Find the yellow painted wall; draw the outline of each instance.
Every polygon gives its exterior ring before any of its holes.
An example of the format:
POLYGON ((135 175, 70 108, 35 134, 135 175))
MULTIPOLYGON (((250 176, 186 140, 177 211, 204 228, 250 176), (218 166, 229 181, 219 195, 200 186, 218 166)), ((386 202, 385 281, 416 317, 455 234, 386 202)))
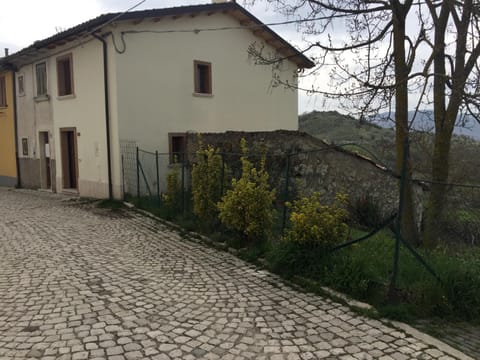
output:
POLYGON ((12 72, 4 71, 0 71, 0 76, 5 76, 7 97, 7 107, 0 107, 0 185, 2 182, 2 178, 16 178, 15 140, 14 125, 14 106, 13 81, 13 76, 12 72))

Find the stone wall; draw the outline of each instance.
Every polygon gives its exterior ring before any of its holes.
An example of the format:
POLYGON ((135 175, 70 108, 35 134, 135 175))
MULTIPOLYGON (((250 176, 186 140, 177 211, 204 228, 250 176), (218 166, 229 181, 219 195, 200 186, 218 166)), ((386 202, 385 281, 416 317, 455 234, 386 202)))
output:
MULTIPOLYGON (((281 201, 285 192, 285 184, 287 161, 287 154, 290 154, 289 189, 289 199, 292 200, 299 191, 308 194, 318 190, 326 201, 331 201, 337 192, 348 193, 351 204, 368 196, 379 206, 384 215, 388 215, 397 210, 399 193, 398 189, 399 181, 393 172, 362 156, 328 144, 305 133, 294 131, 284 131, 280 130, 271 132, 241 132, 207 133, 200 134, 204 144, 211 144, 227 153, 240 153, 240 139, 246 138, 251 153, 258 154, 264 151, 267 155, 267 169, 281 201)), ((194 153, 198 147, 199 134, 190 133, 187 140, 187 153, 194 153)), ((417 209, 423 209, 424 188, 416 184, 414 187, 417 209)), ((233 168, 235 173, 239 173, 239 155, 226 155, 226 162, 233 168)), ((421 215, 419 210, 418 223, 420 223, 421 215)), ((196 160, 191 157, 191 162, 196 160)))

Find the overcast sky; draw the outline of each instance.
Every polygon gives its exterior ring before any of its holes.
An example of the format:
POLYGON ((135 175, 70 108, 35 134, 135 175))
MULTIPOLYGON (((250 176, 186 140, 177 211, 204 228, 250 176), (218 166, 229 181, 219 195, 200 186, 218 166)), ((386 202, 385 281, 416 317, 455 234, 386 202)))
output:
MULTIPOLYGON (((10 54, 32 44, 34 41, 46 38, 56 33, 98 16, 103 13, 124 11, 137 4, 140 0, 38 0, 21 0, 7 1, 3 0, 0 15, 0 53, 3 57, 3 48, 9 48, 10 54)), ((168 7, 195 4, 201 4, 210 2, 210 0, 147 0, 134 10, 168 7)), ((256 6, 246 8, 266 24, 284 19, 261 0, 257 0, 256 6)), ((286 40, 298 46, 302 46, 301 37, 296 31, 294 26, 276 26, 272 28, 286 40)), ((299 98, 299 113, 321 108, 320 100, 313 96, 300 93, 299 98)), ((243 4, 242 0, 237 2, 243 4)))

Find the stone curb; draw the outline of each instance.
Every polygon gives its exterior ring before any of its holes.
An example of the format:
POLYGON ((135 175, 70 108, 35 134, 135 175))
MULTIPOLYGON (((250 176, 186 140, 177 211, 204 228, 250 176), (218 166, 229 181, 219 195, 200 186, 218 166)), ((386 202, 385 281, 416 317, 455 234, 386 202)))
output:
POLYGON ((463 360, 476 360, 469 356, 445 343, 429 335, 418 330, 407 324, 395 321, 388 321, 391 325, 416 338, 422 341, 426 344, 437 347, 441 351, 449 355, 457 358, 463 360))
MULTIPOLYGON (((425 344, 436 347, 443 352, 460 360, 476 360, 471 357, 443 342, 404 323, 385 319, 379 319, 379 321, 396 328, 411 336, 424 342, 425 344)), ((182 232, 188 235, 188 240, 192 240, 195 242, 201 242, 207 245, 230 253, 235 256, 238 255, 238 249, 227 248, 226 244, 218 243, 203 235, 183 229, 181 226, 156 216, 145 210, 135 207, 132 203, 124 202, 125 205, 133 210, 174 229, 182 232)), ((334 298, 343 301, 352 308, 377 311, 372 305, 362 302, 353 299, 347 295, 323 286, 320 288, 327 294, 334 298)), ((299 291, 304 291, 301 286, 285 279, 281 279, 285 284, 299 291)))

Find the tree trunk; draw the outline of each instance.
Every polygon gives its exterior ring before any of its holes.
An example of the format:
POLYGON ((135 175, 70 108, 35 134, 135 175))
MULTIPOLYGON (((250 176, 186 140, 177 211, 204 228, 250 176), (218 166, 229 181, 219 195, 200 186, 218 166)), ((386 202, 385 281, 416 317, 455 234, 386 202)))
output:
POLYGON ((462 15, 461 22, 455 24, 457 32, 456 38, 455 63, 451 77, 452 85, 447 107, 446 102, 445 37, 450 10, 447 2, 443 2, 440 14, 435 23, 434 90, 434 118, 435 122, 434 151, 432 161, 432 182, 430 194, 425 213, 423 240, 425 246, 432 248, 437 245, 442 229, 441 225, 444 218, 444 210, 447 199, 447 185, 449 174, 449 158, 452 134, 461 103, 468 74, 465 61, 468 28, 473 8, 472 0, 467 0, 462 5, 462 15))
POLYGON ((441 226, 443 219, 444 211, 444 205, 446 202, 447 186, 444 184, 448 181, 449 169, 449 158, 451 139, 451 131, 449 135, 448 129, 443 129, 441 132, 437 131, 435 135, 434 152, 432 162, 432 182, 428 202, 426 207, 423 240, 424 245, 428 248, 435 248, 441 233, 441 226))
MULTIPOLYGON (((396 134, 396 171, 400 175, 405 164, 406 168, 406 179, 411 178, 412 171, 409 158, 407 157, 404 165, 404 155, 410 145, 406 140, 409 134, 408 119, 408 80, 409 70, 406 62, 405 45, 405 31, 406 9, 398 3, 393 6, 393 21, 394 43, 395 79, 396 86, 395 91, 395 112, 396 134)), ((413 244, 418 244, 419 237, 415 214, 415 208, 412 183, 408 180, 405 185, 404 198, 402 199, 404 204, 401 216, 401 231, 403 238, 413 244)))

